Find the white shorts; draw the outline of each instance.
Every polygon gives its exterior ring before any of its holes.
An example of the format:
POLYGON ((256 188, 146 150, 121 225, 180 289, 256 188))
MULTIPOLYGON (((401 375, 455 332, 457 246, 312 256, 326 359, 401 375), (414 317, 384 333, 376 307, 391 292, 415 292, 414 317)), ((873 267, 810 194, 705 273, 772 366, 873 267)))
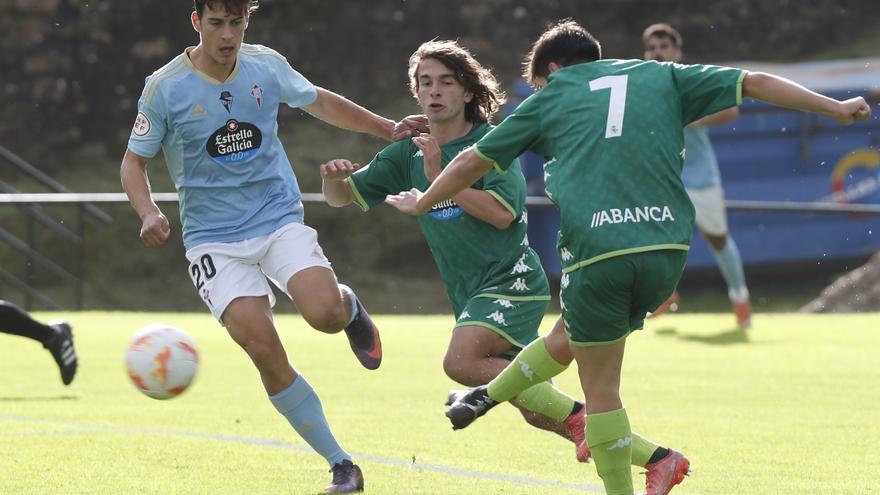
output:
POLYGON ((294 274, 304 269, 319 266, 331 269, 331 265, 318 243, 316 230, 299 223, 290 223, 267 235, 230 243, 208 243, 199 245, 187 251, 186 256, 189 262, 189 274, 199 294, 217 320, 222 324, 222 315, 228 305, 236 298, 248 296, 268 296, 272 307, 275 303, 275 297, 267 278, 289 296, 286 284, 294 274))
POLYGON ((686 190, 695 208, 695 222, 699 230, 704 233, 715 236, 722 236, 727 234, 728 230, 724 200, 724 192, 722 186, 714 186, 712 187, 686 190))

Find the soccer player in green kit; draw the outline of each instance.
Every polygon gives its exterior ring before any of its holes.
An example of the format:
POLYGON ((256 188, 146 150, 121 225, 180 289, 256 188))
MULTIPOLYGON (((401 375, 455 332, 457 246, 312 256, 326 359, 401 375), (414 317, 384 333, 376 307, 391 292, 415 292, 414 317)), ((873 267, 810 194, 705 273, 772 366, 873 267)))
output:
MULTIPOLYGON (((587 402, 587 441, 608 495, 633 494, 630 463, 645 455, 642 451, 650 443, 632 431, 619 392, 626 336, 643 326, 644 317, 670 296, 681 276, 694 224, 694 210, 680 178, 683 159, 683 127, 705 116, 739 104, 743 95, 788 108, 822 114, 844 125, 871 117, 870 108, 862 97, 839 101, 819 95, 790 81, 772 75, 722 67, 635 60, 602 60, 599 42, 581 26, 570 20, 554 25, 536 41, 526 61, 526 76, 538 90, 503 122, 453 161, 425 192, 405 191, 393 198, 399 210, 416 215, 465 188, 490 170, 505 171, 512 158, 529 149, 552 159, 546 164, 548 194, 560 209, 561 221, 558 250, 564 268, 561 284, 562 324, 569 340, 587 402)), ((647 495, 665 495, 683 479, 690 463, 678 452, 668 451, 662 459, 649 459, 657 468, 648 471, 647 495)), ((545 354, 554 351, 538 340, 534 345, 547 347, 545 354)), ((520 364, 514 361, 501 377, 520 364)))
MULTIPOLYGON (((501 372, 520 349, 538 338, 538 329, 550 301, 549 285, 536 253, 528 246, 525 201, 525 180, 513 156, 510 174, 490 173, 453 198, 436 204, 418 220, 438 266, 457 320, 443 365, 448 377, 466 386, 483 385, 501 372)), ((465 148, 474 144, 492 128, 488 121, 504 100, 490 71, 481 66, 468 51, 452 41, 433 41, 422 44, 409 60, 410 88, 428 119, 431 133, 395 143, 380 151, 368 166, 364 168, 340 158, 321 165, 324 194, 329 204, 338 207, 356 203, 365 211, 403 190, 425 190, 440 173, 441 168, 465 148)), ((545 381, 518 393, 511 401, 532 425, 558 433, 574 442, 580 462, 590 458, 583 434, 584 406, 545 381)))

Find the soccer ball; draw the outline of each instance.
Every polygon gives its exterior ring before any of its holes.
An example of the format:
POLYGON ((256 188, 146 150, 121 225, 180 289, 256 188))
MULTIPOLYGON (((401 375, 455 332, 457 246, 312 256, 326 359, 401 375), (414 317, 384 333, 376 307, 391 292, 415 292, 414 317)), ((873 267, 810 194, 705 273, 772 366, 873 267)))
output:
POLYGON ((132 338, 127 348, 125 360, 130 379, 137 389, 149 397, 162 400, 175 397, 185 391, 195 377, 198 365, 198 351, 195 343, 189 335, 180 329, 162 324, 153 324, 140 329, 132 338))

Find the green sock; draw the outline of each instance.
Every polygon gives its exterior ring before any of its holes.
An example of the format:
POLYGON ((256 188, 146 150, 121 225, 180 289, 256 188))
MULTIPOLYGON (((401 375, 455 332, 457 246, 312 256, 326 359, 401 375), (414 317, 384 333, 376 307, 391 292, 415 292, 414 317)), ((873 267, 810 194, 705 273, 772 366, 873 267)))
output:
POLYGON ((534 385, 548 380, 566 370, 568 365, 562 365, 552 358, 547 350, 543 337, 534 341, 524 348, 508 366, 494 379, 489 383, 487 391, 490 398, 498 402, 505 402, 520 394, 528 388, 534 385))
POLYGON ((632 465, 642 467, 646 467, 653 454, 660 446, 636 433, 632 433, 632 465))
POLYGON ((633 495, 633 488, 630 464, 632 459, 632 434, 625 408, 613 411, 589 415, 586 419, 587 425, 587 440, 592 452, 598 474, 602 479, 607 495, 633 495))
POLYGON ((571 414, 574 407, 575 399, 556 388, 548 382, 543 382, 532 386, 523 391, 511 400, 511 403, 530 411, 542 414, 554 420, 562 422, 571 414))

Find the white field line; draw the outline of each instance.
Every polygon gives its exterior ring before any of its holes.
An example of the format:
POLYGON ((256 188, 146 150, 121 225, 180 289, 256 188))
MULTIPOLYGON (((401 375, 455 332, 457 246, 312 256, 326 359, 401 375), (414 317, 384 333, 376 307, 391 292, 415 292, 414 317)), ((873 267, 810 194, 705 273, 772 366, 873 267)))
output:
MULTIPOLYGON (((29 424, 43 424, 64 426, 68 428, 58 432, 7 434, 0 432, 0 436, 27 436, 76 435, 95 432, 155 435, 168 436, 276 448, 305 453, 315 453, 311 448, 288 443, 280 440, 231 435, 202 433, 143 427, 89 422, 37 419, 0 413, 0 419, 8 421, 29 424)), ((379 455, 351 453, 355 460, 361 459, 376 463, 467 478, 492 480, 524 485, 540 486, 592 493, 604 493, 604 489, 598 486, 564 483, 527 477, 469 470, 445 465, 407 461, 379 455)))

